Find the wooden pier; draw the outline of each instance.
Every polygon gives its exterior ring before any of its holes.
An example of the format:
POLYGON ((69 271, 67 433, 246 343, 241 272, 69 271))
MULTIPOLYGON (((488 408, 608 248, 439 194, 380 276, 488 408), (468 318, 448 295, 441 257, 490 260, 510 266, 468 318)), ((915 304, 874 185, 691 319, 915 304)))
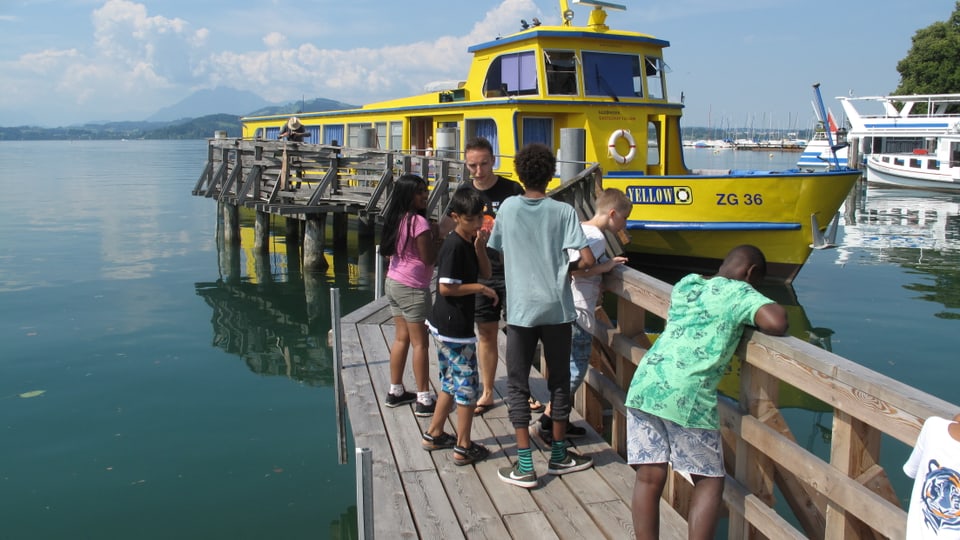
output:
MULTIPOLYGON (((556 478, 545 474, 548 446, 532 435, 540 486, 530 491, 500 482, 496 471, 516 459, 515 439, 503 400, 506 378, 501 355, 496 385, 497 407, 474 421, 472 437, 492 450, 490 458, 473 466, 455 467, 449 451, 427 453, 420 448, 420 433, 428 425, 407 407, 387 408, 381 404, 389 381, 389 347, 395 331, 383 298, 346 315, 338 326, 342 339, 344 395, 356 446, 372 449, 374 529, 377 538, 633 538, 630 504, 634 474, 622 458, 626 449, 624 394, 645 350, 637 339, 667 313, 671 286, 635 270, 621 267, 603 277, 607 305, 616 304, 614 313, 598 312, 598 321, 614 321, 596 329, 591 367, 577 396, 572 420, 591 427, 586 438, 573 440, 577 450, 595 458, 595 468, 556 478)), ((739 348, 740 368, 738 400, 721 398, 720 411, 727 475, 724 497, 729 538, 810 538, 821 539, 904 538, 906 514, 880 460, 883 447, 894 440, 913 446, 926 417, 953 417, 960 407, 922 392, 796 338, 773 337, 747 331, 739 348), (798 445, 779 404, 781 385, 789 385, 832 407, 829 455, 824 460, 798 445)), ((193 194, 216 199, 224 216, 224 239, 239 241, 237 213, 241 206, 257 211, 256 247, 267 250, 269 215, 288 217, 288 238, 303 239, 303 264, 305 271, 321 262, 327 214, 335 215, 334 238, 353 214, 372 231, 394 178, 405 172, 420 172, 431 184, 428 212, 437 218, 456 182, 464 178, 462 162, 392 152, 273 141, 211 139, 207 163, 193 194)), ((690 482, 672 473, 661 504, 662 538, 685 538, 690 482)), ((592 215, 592 195, 602 182, 599 169, 590 166, 550 195, 573 204, 583 216, 592 215)), ((538 400, 548 400, 545 380, 535 374, 530 386, 538 400)), ((454 432, 455 414, 446 431, 454 432)))
POLYGON ((395 178, 409 171, 424 176, 430 184, 431 195, 428 201, 428 214, 437 218, 449 199, 451 186, 462 180, 464 173, 463 162, 453 159, 413 155, 397 152, 270 140, 209 139, 207 162, 192 192, 196 195, 217 200, 223 216, 225 242, 239 243, 239 208, 246 208, 256 212, 255 248, 266 250, 269 233, 269 216, 274 215, 286 218, 288 239, 303 244, 303 262, 305 269, 323 269, 326 263, 322 255, 327 237, 327 216, 334 216, 333 237, 336 242, 346 236, 347 216, 356 217, 361 226, 360 234, 372 235, 395 178))
MULTIPOLYGON (((624 392, 645 350, 633 339, 644 331, 647 312, 663 319, 669 304, 670 286, 636 270, 622 267, 605 276, 606 294, 617 295, 617 323, 597 329, 590 368, 570 419, 593 427, 585 438, 572 440, 577 451, 594 457, 595 468, 556 478, 545 474, 549 447, 533 433, 534 461, 541 482, 530 491, 500 482, 496 470, 516 460, 515 440, 503 399, 506 383, 502 349, 496 382, 497 406, 474 421, 472 437, 493 451, 488 459, 473 466, 456 467, 448 451, 427 452, 420 448, 420 435, 428 420, 415 417, 410 406, 389 409, 381 403, 389 382, 389 349, 394 330, 383 298, 346 315, 341 322, 345 398, 356 446, 372 449, 374 528, 376 538, 633 538, 630 504, 634 474, 622 458, 626 446, 624 392)), ((724 493, 729 538, 904 538, 906 515, 879 460, 885 435, 912 446, 927 416, 953 417, 960 407, 919 391, 796 338, 772 337, 748 330, 738 353, 742 359, 739 401, 721 399, 721 420, 728 474, 724 493), (789 384, 834 407, 828 462, 799 446, 777 404, 781 381, 789 384)), ((683 477, 673 474, 661 503, 662 538, 686 538, 685 513, 691 486, 683 477)), ((535 373, 530 385, 537 399, 548 400, 546 382, 535 373)), ((455 432, 453 416, 446 431, 455 432)), ((409 372, 405 385, 414 387, 409 372)))

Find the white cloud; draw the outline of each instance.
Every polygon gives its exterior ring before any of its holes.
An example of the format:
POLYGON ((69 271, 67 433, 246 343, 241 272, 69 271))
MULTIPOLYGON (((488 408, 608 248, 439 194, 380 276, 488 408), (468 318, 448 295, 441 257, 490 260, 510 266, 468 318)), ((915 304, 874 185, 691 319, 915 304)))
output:
MULTIPOLYGON (((443 79, 465 79, 469 65, 468 46, 516 31, 520 18, 544 17, 532 0, 503 0, 467 31, 426 41, 380 47, 332 48, 322 47, 323 36, 316 36, 317 45, 293 34, 271 31, 260 38, 261 48, 249 51, 231 47, 212 52, 209 44, 222 37, 190 20, 149 12, 147 4, 128 0, 107 0, 90 13, 91 32, 86 45, 74 39, 72 48, 42 50, 21 55, 16 61, 0 62, 0 73, 19 88, 0 95, 0 117, 8 118, 13 112, 36 107, 34 103, 53 103, 42 111, 52 117, 46 123, 61 124, 92 120, 143 118, 201 88, 224 86, 255 92, 272 101, 289 101, 305 96, 331 98, 356 104, 420 93, 427 82, 443 79)), ((258 28, 256 21, 247 21, 248 29, 258 28)), ((242 40, 230 39, 225 42, 238 45, 242 40)), ((247 37, 240 46, 252 43, 247 37)))
POLYGON ((531 18, 541 13, 532 0, 505 0, 492 10, 465 35, 440 37, 433 41, 424 41, 380 48, 325 49, 309 43, 287 48, 287 39, 279 32, 271 32, 262 38, 268 50, 243 53, 227 51, 210 55, 195 71, 195 75, 223 85, 254 91, 273 101, 283 101, 298 98, 304 94, 356 103, 400 97, 421 92, 425 83, 438 79, 465 78, 469 67, 468 47, 475 43, 494 39, 500 34, 515 30, 521 17, 531 18))

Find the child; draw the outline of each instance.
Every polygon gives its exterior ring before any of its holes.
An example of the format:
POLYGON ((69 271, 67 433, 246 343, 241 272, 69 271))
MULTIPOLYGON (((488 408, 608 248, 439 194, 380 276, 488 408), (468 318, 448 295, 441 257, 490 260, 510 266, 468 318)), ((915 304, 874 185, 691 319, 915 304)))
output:
POLYGON ((571 266, 566 249, 580 250, 580 259, 572 269, 590 269, 596 262, 572 206, 546 197, 546 188, 555 171, 556 159, 545 145, 535 143, 524 146, 515 157, 515 168, 525 189, 524 195, 507 198, 501 205, 489 241, 490 247, 504 254, 506 289, 508 395, 509 417, 516 433, 518 452, 516 465, 499 469, 500 481, 531 489, 537 485, 537 476, 533 466, 529 427, 531 417, 529 376, 538 340, 542 343, 548 370, 548 384, 551 394, 554 436, 547 473, 558 475, 583 470, 592 466, 592 459, 568 451, 563 440, 570 408, 570 369, 571 322, 576 318, 569 276, 571 266))
MULTIPOLYGON (((592 341, 592 332, 596 324, 595 311, 601 288, 602 275, 617 266, 625 264, 629 260, 625 257, 607 258, 605 254, 606 242, 604 230, 615 234, 623 230, 632 207, 632 203, 621 190, 610 188, 603 191, 596 201, 596 212, 594 217, 580 224, 588 241, 588 246, 598 262, 595 266, 586 270, 572 271, 572 291, 577 318, 572 327, 572 340, 569 370, 571 375, 570 388, 571 402, 584 378, 589 364, 592 341)), ((539 420, 541 438, 548 442, 552 442, 552 428, 551 409, 549 405, 539 420)), ((586 434, 585 429, 568 422, 565 435, 569 437, 580 437, 586 434)), ((570 251, 572 261, 579 259, 579 251, 570 251)))
POLYGON ((381 254, 389 258, 389 266, 385 282, 385 293, 388 298, 396 329, 395 338, 390 350, 390 388, 384 404, 391 408, 416 401, 415 412, 416 416, 431 416, 435 405, 429 390, 428 337, 425 321, 431 307, 430 282, 436 257, 438 239, 435 225, 431 225, 425 216, 428 193, 427 184, 419 175, 405 174, 397 180, 383 212, 384 218, 381 254), (408 349, 413 346, 413 370, 418 391, 416 395, 405 390, 402 382, 408 349))
POLYGON ((933 539, 960 538, 960 414, 956 414, 951 421, 938 417, 931 417, 925 421, 913 451, 903 467, 904 472, 915 480, 912 490, 908 512, 906 532, 906 539, 933 539))
POLYGON ((745 325, 753 325, 766 334, 783 335, 788 327, 785 309, 755 290, 766 274, 766 259, 759 248, 742 244, 729 252, 716 275, 708 278, 695 274, 687 275, 674 286, 665 329, 640 362, 633 376, 627 395, 628 463, 637 467, 632 504, 633 522, 636 538, 657 538, 659 534, 659 501, 667 479, 668 461, 677 472, 689 472, 695 485, 688 517, 688 538, 713 539, 722 497, 724 474, 716 388, 740 340, 745 325))
POLYGON ((449 213, 455 224, 455 228, 444 241, 438 256, 436 299, 427 323, 437 343, 441 390, 436 403, 437 409, 427 431, 422 434, 422 447, 428 451, 453 447, 454 463, 459 466, 467 465, 486 458, 490 453, 484 446, 471 442, 471 430, 479 384, 477 375, 476 338, 474 331, 474 310, 478 293, 497 301, 496 291, 478 282, 478 277, 489 278, 490 264, 486 250, 488 232, 481 229, 483 221, 483 200, 474 190, 458 190, 451 198, 449 213), (457 405, 457 436, 453 437, 443 431, 453 400, 457 405))

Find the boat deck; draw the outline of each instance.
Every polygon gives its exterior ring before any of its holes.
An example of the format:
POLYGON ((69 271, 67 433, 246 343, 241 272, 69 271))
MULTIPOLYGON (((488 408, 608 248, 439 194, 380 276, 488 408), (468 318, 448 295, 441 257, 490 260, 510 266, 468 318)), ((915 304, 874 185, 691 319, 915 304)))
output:
MULTIPOLYGON (((632 469, 589 425, 587 437, 572 440, 576 451, 594 457, 594 468, 563 476, 546 475, 549 447, 534 433, 531 437, 540 486, 529 490, 506 484, 497 479, 497 469, 514 463, 516 456, 515 436, 503 400, 506 390, 506 375, 503 357, 505 342, 501 333, 495 407, 473 421, 472 438, 492 451, 488 459, 471 466, 455 466, 451 451, 425 452, 420 445, 420 435, 431 419, 415 417, 411 405, 388 409, 381 400, 389 385, 389 348, 395 333, 386 298, 381 298, 341 318, 342 381, 356 448, 371 448, 375 538, 633 538, 630 502, 635 477, 632 469)), ((670 505, 661 502, 661 538, 686 538, 686 522, 670 505)), ((534 369, 531 378, 532 393, 544 403, 549 398, 545 380, 534 369)), ((431 346, 431 385, 437 380, 435 347, 431 346)), ((404 383, 408 389, 415 387, 408 363, 404 383)), ((452 413, 446 431, 454 434, 456 419, 452 413)), ((570 418, 586 427, 575 411, 570 418)))

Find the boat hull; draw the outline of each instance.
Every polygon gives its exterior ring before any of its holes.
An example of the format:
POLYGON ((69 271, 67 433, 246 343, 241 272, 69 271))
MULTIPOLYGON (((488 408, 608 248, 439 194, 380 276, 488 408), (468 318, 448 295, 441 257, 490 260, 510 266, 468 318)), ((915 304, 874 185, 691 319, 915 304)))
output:
POLYGON ((944 172, 940 171, 934 172, 924 166, 925 161, 937 158, 922 156, 892 156, 889 162, 884 162, 885 155, 871 155, 867 162, 867 181, 872 183, 911 188, 955 192, 960 191, 960 171, 956 168, 949 168, 944 172), (900 165, 894 164, 897 158, 906 164, 900 165), (917 162, 918 167, 912 167, 908 164, 912 161, 917 162))
POLYGON ((621 178, 604 177, 604 187, 613 187, 625 192, 634 204, 627 225, 630 241, 626 248, 633 263, 640 267, 680 268, 714 272, 731 248, 741 244, 754 244, 764 252, 768 261, 768 277, 789 282, 794 278, 811 253, 815 236, 811 216, 816 217, 817 229, 822 233, 832 220, 860 174, 856 169, 832 172, 812 173, 787 172, 779 173, 728 174, 621 178))

